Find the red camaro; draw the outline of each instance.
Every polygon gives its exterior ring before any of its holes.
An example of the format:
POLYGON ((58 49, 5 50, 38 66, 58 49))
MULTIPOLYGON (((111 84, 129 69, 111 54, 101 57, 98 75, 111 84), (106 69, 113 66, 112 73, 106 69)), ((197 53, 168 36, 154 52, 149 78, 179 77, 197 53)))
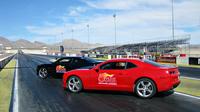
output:
POLYGON ((149 98, 156 94, 157 92, 168 91, 175 88, 176 87, 180 84, 179 75, 180 74, 177 68, 178 67, 163 65, 149 60, 131 59, 114 59, 103 62, 92 68, 88 69, 79 69, 70 71, 65 73, 63 77, 63 87, 69 89, 69 91, 74 92, 78 92, 82 90, 82 89, 105 90, 110 90, 123 91, 134 92, 139 96, 143 98, 149 98))

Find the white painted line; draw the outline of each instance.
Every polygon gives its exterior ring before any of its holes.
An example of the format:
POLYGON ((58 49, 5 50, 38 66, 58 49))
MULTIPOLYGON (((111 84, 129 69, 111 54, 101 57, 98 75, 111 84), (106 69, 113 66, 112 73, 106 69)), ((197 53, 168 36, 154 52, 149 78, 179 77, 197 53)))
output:
POLYGON ((184 96, 196 99, 200 100, 200 97, 198 97, 186 94, 178 92, 174 92, 175 94, 184 96))
POLYGON ((195 78, 182 76, 180 77, 185 78, 195 80, 200 80, 200 78, 195 78))
POLYGON ((19 102, 18 89, 18 66, 19 68, 18 63, 18 58, 16 61, 15 77, 14 84, 14 90, 13 103, 13 112, 19 112, 19 102))

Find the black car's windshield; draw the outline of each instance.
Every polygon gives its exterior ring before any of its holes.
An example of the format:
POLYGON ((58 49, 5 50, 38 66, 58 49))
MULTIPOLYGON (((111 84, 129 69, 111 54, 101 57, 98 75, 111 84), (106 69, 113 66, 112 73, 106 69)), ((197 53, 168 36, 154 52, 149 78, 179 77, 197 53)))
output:
POLYGON ((98 61, 94 59, 86 57, 84 57, 84 59, 92 63, 97 63, 98 61))
POLYGON ((77 68, 80 69, 91 69, 96 66, 84 66, 86 67, 77 68))

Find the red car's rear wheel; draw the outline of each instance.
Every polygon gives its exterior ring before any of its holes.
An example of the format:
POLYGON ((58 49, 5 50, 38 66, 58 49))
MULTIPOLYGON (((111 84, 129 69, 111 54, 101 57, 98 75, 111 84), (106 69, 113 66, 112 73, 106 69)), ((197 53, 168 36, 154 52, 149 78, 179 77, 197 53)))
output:
POLYGON ((142 98, 150 98, 155 95, 156 91, 156 87, 153 81, 147 78, 143 78, 139 80, 138 80, 135 85, 135 91, 138 96, 142 98))
POLYGON ((67 86, 69 90, 70 91, 76 93, 81 91, 83 87, 82 82, 79 77, 75 76, 71 76, 68 80, 67 82, 67 86))

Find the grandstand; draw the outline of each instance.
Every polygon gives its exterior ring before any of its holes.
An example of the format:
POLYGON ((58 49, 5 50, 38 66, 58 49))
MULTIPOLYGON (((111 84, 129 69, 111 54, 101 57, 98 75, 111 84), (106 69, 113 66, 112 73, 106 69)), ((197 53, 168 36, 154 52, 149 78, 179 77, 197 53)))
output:
POLYGON ((131 54, 140 54, 145 52, 151 54, 164 54, 171 53, 179 49, 180 47, 189 45, 190 39, 191 38, 183 38, 179 39, 171 40, 166 40, 150 42, 146 42, 130 44, 127 44, 119 46, 109 46, 99 47, 92 49, 86 52, 89 54, 93 53, 98 54, 112 54, 127 55, 128 53, 131 54))

